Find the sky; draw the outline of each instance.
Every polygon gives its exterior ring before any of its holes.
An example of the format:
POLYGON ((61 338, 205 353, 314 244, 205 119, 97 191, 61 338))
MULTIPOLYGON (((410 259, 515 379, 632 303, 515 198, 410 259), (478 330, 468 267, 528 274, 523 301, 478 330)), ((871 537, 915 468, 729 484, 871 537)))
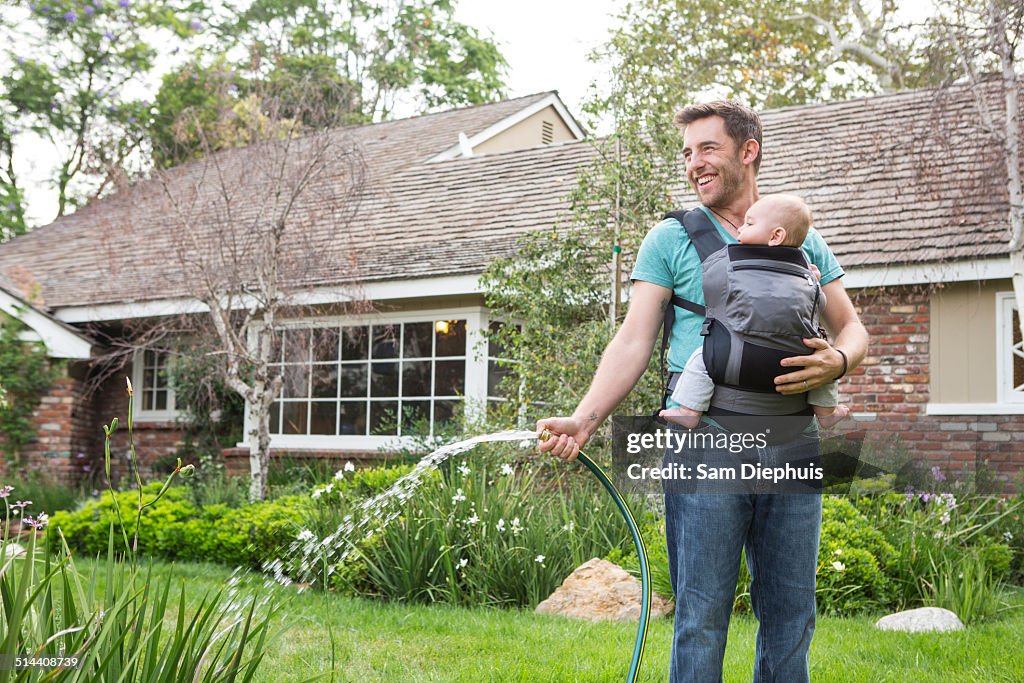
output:
MULTIPOLYGON (((601 68, 585 59, 588 53, 605 42, 615 22, 613 16, 624 9, 627 0, 519 0, 513 4, 492 0, 459 0, 456 4, 456 19, 492 35, 509 64, 506 78, 508 96, 515 97, 556 89, 572 113, 578 115, 591 83, 601 80, 604 75, 601 68)), ((37 139, 31 153, 22 155, 19 176, 24 179, 30 224, 41 224, 51 221, 56 211, 56 192, 46 180, 56 159, 48 143, 37 139)))
POLYGON ((490 0, 461 0, 457 6, 456 18, 465 23, 492 34, 509 63, 508 82, 510 96, 514 97, 555 89, 572 112, 578 114, 591 82, 606 80, 606 73, 598 65, 588 62, 586 55, 607 40, 610 31, 617 23, 613 17, 624 10, 627 0, 523 0, 507 3, 490 0))

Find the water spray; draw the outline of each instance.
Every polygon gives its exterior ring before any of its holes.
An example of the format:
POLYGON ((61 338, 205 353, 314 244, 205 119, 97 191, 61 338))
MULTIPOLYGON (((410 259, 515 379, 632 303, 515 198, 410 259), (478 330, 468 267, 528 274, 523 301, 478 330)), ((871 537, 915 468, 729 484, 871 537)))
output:
MULTIPOLYGON (((626 679, 627 683, 636 683, 643 655, 649 622, 651 598, 650 589, 650 574, 646 549, 640 530, 630 509, 610 479, 601 467, 581 451, 576 458, 594 474, 614 500, 630 531, 639 562, 641 585, 641 608, 638 629, 631 663, 626 679)), ((537 437, 542 441, 547 441, 553 434, 546 429, 537 437)))

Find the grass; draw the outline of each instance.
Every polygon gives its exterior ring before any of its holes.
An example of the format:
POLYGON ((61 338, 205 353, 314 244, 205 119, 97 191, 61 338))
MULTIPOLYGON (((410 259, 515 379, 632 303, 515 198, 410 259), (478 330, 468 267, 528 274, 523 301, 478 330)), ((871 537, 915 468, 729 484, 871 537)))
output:
MULTIPOLYGON (((381 603, 289 588, 273 587, 291 597, 275 624, 282 632, 272 643, 256 680, 268 682, 299 681, 330 671, 332 657, 330 632, 334 635, 335 681, 622 681, 632 652, 635 624, 595 624, 516 611, 381 603)), ((961 633, 924 635, 875 631, 875 617, 847 618, 819 618, 811 654, 811 680, 876 683, 888 681, 940 682, 957 681, 1018 681, 1024 679, 1024 651, 1017 645, 1024 641, 1024 589, 1015 589, 1007 599, 1019 607, 961 633)), ((756 622, 746 616, 732 618, 725 664, 725 682, 751 680, 756 622)), ((221 566, 194 564, 157 564, 154 572, 163 577, 168 571, 185 580, 194 599, 224 583, 230 573, 221 566)), ((672 621, 665 619, 651 623, 641 680, 666 681, 672 621)), ((251 577, 242 584, 264 592, 262 577, 251 577)), ((90 562, 78 561, 79 569, 88 572, 90 562)))

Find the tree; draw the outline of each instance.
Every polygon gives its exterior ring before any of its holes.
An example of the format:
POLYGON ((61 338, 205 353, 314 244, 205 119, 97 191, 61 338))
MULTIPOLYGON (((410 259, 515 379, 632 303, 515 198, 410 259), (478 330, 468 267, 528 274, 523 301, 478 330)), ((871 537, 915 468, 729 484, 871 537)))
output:
MULTIPOLYGON (((231 8, 226 21, 211 20, 210 32, 219 37, 212 51, 196 53, 188 63, 164 77, 156 102, 156 115, 150 132, 158 166, 171 166, 198 155, 201 143, 180 128, 181 115, 187 108, 200 118, 214 117, 227 103, 244 101, 255 88, 274 97, 284 116, 300 117, 307 128, 365 123, 390 117, 400 102, 419 111, 442 105, 477 104, 501 97, 503 89, 502 71, 507 64, 492 41, 453 19, 454 4, 448 1, 392 0, 323 3, 312 1, 257 0, 242 8, 231 8), (324 117, 314 120, 315 113, 301 101, 314 86, 324 117), (173 135, 176 144, 167 144, 173 135)), ((231 146, 231 141, 206 140, 212 150, 231 146)))
POLYGON ((5 54, 12 67, 2 79, 2 110, 0 114, 0 151, 6 168, 0 175, 0 195, 14 206, 5 220, 7 236, 26 230, 22 192, 14 172, 14 158, 22 152, 19 137, 35 135, 50 143, 60 156, 55 177, 58 218, 86 197, 98 195, 125 176, 125 169, 142 144, 150 106, 146 101, 128 95, 131 85, 153 68, 156 51, 147 39, 152 31, 182 37, 194 32, 187 19, 196 4, 152 4, 147 2, 91 0, 84 4, 61 0, 41 4, 11 3, 4 8, 7 46, 5 54), (90 175, 91 183, 78 182, 90 175))
POLYGON ((500 97, 503 87, 501 73, 506 63, 494 43, 470 27, 455 20, 453 0, 357 0, 324 2, 317 0, 256 0, 237 12, 237 21, 224 27, 249 53, 249 66, 272 84, 283 101, 294 101, 287 94, 293 83, 327 82, 336 98, 334 104, 345 111, 344 121, 358 123, 389 118, 399 100, 414 97, 424 107, 480 103, 500 97))
POLYGON ((232 108, 224 109, 216 120, 204 125, 200 120, 184 121, 202 146, 200 159, 184 167, 160 171, 150 187, 158 187, 175 240, 181 278, 190 293, 209 312, 160 323, 163 334, 186 332, 191 344, 201 343, 217 368, 217 378, 246 401, 251 478, 250 497, 255 500, 265 499, 269 458, 271 409, 285 379, 278 364, 282 332, 288 319, 300 318, 307 309, 299 298, 312 275, 325 269, 353 274, 355 264, 346 260, 337 239, 356 216, 364 181, 364 165, 358 145, 342 130, 304 128, 301 123, 306 114, 324 121, 328 99, 317 99, 321 84, 311 84, 300 111, 290 102, 286 112, 274 95, 251 91, 254 115, 240 118, 232 108), (217 131, 229 126, 253 144, 215 153, 211 145, 224 139, 217 131), (314 226, 331 226, 330 236, 314 226))
MULTIPOLYGON (((1021 77, 1018 73, 1021 45, 1024 34, 1024 6, 1011 0, 952 0, 940 6, 941 14, 937 21, 943 29, 946 42, 952 45, 960 59, 963 77, 971 88, 981 132, 992 140, 999 151, 1006 174, 1008 245, 1014 290, 1018 311, 1024 312, 1024 179, 1022 173, 1024 138, 1020 108, 1021 77), (1001 113, 991 109, 993 80, 1002 103, 1001 113), (985 71, 994 72, 994 77, 983 77, 985 71)), ((1020 315, 1021 332, 1024 336, 1024 315, 1020 315)))

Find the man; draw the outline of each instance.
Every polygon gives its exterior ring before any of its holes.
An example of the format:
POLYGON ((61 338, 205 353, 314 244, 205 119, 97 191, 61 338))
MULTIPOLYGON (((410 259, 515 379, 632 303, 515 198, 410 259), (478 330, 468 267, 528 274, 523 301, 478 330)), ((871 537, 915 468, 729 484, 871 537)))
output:
MULTIPOLYGON (((665 494, 669 562, 677 602, 670 677, 673 682, 720 681, 729 619, 738 573, 740 551, 745 551, 752 577, 751 602, 759 623, 754 683, 797 683, 808 680, 808 653, 815 620, 814 588, 821 515, 821 496, 812 494, 665 494)), ((668 218, 649 232, 638 254, 630 308, 622 325, 607 348, 589 390, 572 416, 538 420, 538 434, 545 429, 558 436, 542 443, 539 450, 572 461, 598 427, 633 388, 647 366, 673 291, 686 299, 702 301, 700 259, 678 221, 668 218)), ((718 101, 684 108, 674 118, 684 137, 684 157, 687 176, 711 221, 727 241, 734 243, 747 211, 758 198, 756 178, 761 158, 761 123, 757 114, 739 103, 718 101)), ((805 339, 810 354, 782 361, 796 369, 775 379, 781 394, 798 394, 833 381, 859 364, 867 350, 867 335, 839 278, 844 273, 818 233, 812 230, 802 249, 821 274, 822 290, 828 300, 822 316, 832 341, 805 339)), ((677 372, 700 343, 701 317, 678 308, 671 338, 669 369, 677 372)), ((801 435, 793 442, 757 450, 766 459, 812 445, 817 452, 816 435, 801 435)))

